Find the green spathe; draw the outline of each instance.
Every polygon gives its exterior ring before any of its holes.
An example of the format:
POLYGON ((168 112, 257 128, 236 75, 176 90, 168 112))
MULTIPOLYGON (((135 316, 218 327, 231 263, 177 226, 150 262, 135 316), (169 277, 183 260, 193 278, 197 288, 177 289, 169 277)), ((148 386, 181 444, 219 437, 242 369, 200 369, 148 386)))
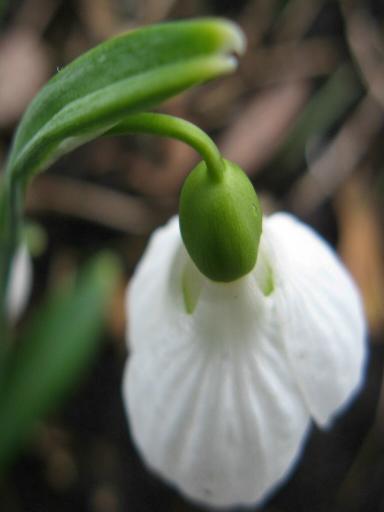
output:
POLYGON ((242 170, 234 163, 224 160, 224 169, 222 175, 218 177, 209 171, 203 161, 188 176, 183 186, 180 199, 180 227, 183 240, 189 254, 200 271, 211 280, 225 282, 233 281, 247 274, 255 266, 259 242, 262 229, 262 214, 257 196, 251 182, 242 170))
POLYGON ((154 107, 165 100, 195 85, 233 71, 237 62, 233 54, 243 52, 245 43, 242 32, 235 24, 219 18, 198 19, 165 23, 137 29, 111 39, 84 54, 57 73, 39 93, 26 111, 16 133, 7 166, 7 174, 17 178, 25 183, 36 174, 42 171, 64 154, 81 145, 104 134, 131 115, 154 107))

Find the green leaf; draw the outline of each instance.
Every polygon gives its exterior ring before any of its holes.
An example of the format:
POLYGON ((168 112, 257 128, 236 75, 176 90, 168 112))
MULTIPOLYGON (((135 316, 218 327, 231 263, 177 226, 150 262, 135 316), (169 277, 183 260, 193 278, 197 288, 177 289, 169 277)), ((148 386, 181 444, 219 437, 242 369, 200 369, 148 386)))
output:
POLYGON ((236 25, 220 19, 203 19, 199 20, 166 23, 136 30, 108 41, 88 52, 60 71, 42 90, 31 104, 19 126, 10 155, 7 172, 17 176, 25 182, 34 174, 42 170, 61 155, 110 129, 126 116, 149 108, 189 87, 233 70, 236 64, 233 53, 242 51, 244 44, 242 33, 236 25))
POLYGON ((114 257, 109 254, 101 254, 84 268, 75 285, 69 288, 57 290, 49 297, 44 305, 36 312, 24 334, 7 370, 0 395, 0 468, 4 468, 39 418, 52 408, 71 386, 85 368, 96 351, 100 343, 100 337, 103 328, 106 308, 117 280, 118 266, 114 257))

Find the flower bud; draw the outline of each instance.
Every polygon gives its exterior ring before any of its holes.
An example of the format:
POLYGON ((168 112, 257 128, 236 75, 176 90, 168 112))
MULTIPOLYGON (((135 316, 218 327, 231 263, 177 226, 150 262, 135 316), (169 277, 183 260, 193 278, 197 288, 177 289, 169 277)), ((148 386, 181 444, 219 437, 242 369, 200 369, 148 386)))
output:
POLYGON ((214 281, 228 282, 233 281, 249 273, 255 265, 260 237, 262 229, 262 214, 257 196, 252 184, 244 172, 233 162, 223 160, 224 170, 220 176, 211 173, 204 162, 199 163, 188 176, 182 188, 180 202, 180 228, 183 241, 190 256, 200 271, 207 277, 214 281))

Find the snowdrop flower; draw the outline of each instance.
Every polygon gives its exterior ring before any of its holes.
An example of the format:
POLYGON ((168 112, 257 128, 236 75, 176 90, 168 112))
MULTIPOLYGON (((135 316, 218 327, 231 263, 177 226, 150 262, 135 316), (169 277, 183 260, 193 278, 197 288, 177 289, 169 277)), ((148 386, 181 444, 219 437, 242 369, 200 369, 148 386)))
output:
POLYGON ((17 251, 14 257, 11 270, 9 287, 7 299, 7 308, 9 317, 11 321, 15 321, 21 313, 24 308, 30 292, 32 279, 32 274, 31 261, 27 249, 24 245, 21 245, 17 251))
MULTIPOLYGON (((321 427, 327 427, 358 391, 363 379, 365 358, 365 322, 358 292, 351 278, 331 248, 311 229, 289 214, 278 213, 262 220, 262 234, 256 236, 257 258, 251 269, 238 278, 213 280, 201 272, 206 256, 201 259, 189 248, 191 232, 182 217, 183 241, 177 217, 154 233, 132 280, 127 299, 129 322, 128 335, 131 353, 125 372, 123 392, 133 438, 147 465, 191 499, 209 506, 226 507, 239 504, 254 504, 266 498, 273 489, 284 481, 301 453, 311 420, 321 427)), ((252 203, 258 224, 258 203, 252 203)), ((209 214, 202 231, 213 222, 209 214)), ((207 202, 216 210, 211 196, 207 202)), ((182 194, 180 215, 184 213, 182 194)), ((244 194, 242 204, 248 202, 244 194)))

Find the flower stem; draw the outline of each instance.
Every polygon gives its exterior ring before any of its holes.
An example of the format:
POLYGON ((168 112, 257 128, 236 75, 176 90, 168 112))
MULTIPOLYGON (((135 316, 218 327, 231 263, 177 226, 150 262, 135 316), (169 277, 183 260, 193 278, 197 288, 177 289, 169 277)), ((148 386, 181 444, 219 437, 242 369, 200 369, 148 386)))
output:
POLYGON ((174 138, 186 143, 195 149, 202 157, 205 161, 208 171, 213 179, 218 180, 222 179, 224 168, 223 160, 217 147, 210 137, 203 131, 193 124, 183 119, 164 114, 154 113, 139 113, 141 114, 131 115, 108 131, 105 135, 120 135, 128 133, 147 133, 174 138))

